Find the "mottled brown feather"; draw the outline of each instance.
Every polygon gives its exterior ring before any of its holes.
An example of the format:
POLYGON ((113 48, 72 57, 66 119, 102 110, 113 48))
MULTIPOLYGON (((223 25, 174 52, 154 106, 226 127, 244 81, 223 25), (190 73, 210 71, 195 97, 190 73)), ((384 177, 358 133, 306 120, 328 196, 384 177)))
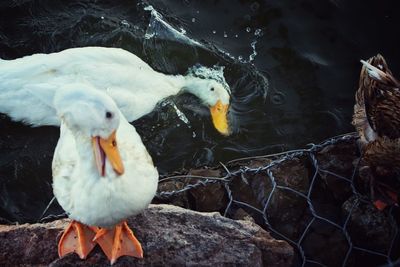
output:
POLYGON ((370 58, 367 62, 381 70, 383 74, 380 81, 372 77, 368 74, 368 70, 366 66, 362 67, 360 75, 359 88, 356 93, 355 97, 356 103, 354 107, 353 124, 356 128, 361 138, 362 143, 365 144, 375 139, 368 138, 367 128, 368 128, 378 137, 387 137, 391 139, 400 138, 400 97, 399 82, 395 79, 390 71, 384 58, 378 54, 377 56, 370 58))
POLYGON ((379 137, 387 137, 391 139, 395 139, 400 137, 400 91, 397 85, 397 83, 391 72, 388 68, 385 60, 381 55, 377 55, 369 60, 369 63, 384 72, 385 76, 381 76, 382 80, 377 80, 369 76, 367 69, 364 65, 360 77, 360 88, 363 87, 364 95, 364 105, 367 119, 372 129, 376 132, 379 137))
POLYGON ((359 87, 355 96, 356 103, 355 104, 352 124, 354 125, 360 137, 363 152, 362 163, 371 168, 375 177, 377 183, 385 184, 396 192, 400 189, 400 122, 400 83, 393 76, 384 58, 379 54, 371 58, 367 62, 378 69, 372 69, 364 64, 361 69, 359 87), (370 75, 368 70, 380 75, 370 75))

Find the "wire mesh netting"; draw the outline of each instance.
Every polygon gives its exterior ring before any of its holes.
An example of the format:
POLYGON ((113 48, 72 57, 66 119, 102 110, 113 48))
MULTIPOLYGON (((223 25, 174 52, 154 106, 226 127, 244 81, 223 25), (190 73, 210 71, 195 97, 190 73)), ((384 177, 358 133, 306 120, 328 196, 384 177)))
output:
MULTIPOLYGON (((252 220, 273 234, 276 238, 284 240, 294 247, 296 254, 293 266, 395 266, 399 264, 399 248, 398 227, 400 215, 397 207, 393 206, 383 211, 376 210, 368 196, 368 188, 358 174, 360 159, 358 152, 356 133, 352 133, 331 138, 319 144, 310 144, 308 148, 295 150, 269 155, 237 159, 213 168, 205 168, 181 172, 177 175, 160 177, 155 203, 169 203, 200 211, 218 211, 229 218, 252 220)), ((47 215, 41 221, 53 220, 66 215, 47 215)))
POLYGON ((274 234, 276 238, 286 240, 295 248, 297 256, 294 266, 376 266, 380 265, 395 266, 398 256, 398 215, 397 207, 392 207, 382 212, 377 210, 365 195, 366 191, 358 175, 359 158, 355 134, 346 134, 325 141, 319 144, 311 144, 309 148, 270 155, 235 160, 214 169, 204 169, 198 176, 190 172, 186 175, 179 175, 160 179, 160 190, 156 198, 164 201, 203 211, 219 210, 227 217, 240 218, 240 213, 248 214, 257 223, 274 234), (218 176, 207 176, 207 172, 218 176), (215 205, 210 209, 210 203, 215 205))

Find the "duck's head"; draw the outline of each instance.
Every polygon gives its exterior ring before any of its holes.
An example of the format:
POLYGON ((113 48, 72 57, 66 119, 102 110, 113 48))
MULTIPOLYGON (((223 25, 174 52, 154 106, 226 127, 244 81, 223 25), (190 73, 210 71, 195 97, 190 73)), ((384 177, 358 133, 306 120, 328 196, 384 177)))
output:
POLYGON ((86 84, 70 84, 59 88, 54 98, 54 105, 61 120, 73 133, 77 133, 76 138, 87 138, 91 141, 94 153, 96 166, 101 176, 105 176, 105 165, 108 160, 116 174, 121 175, 124 173, 124 168, 117 144, 116 134, 120 121, 120 113, 114 101, 106 94, 86 84))
POLYGON ((189 92, 198 97, 202 102, 205 105, 209 108, 214 126, 221 134, 226 135, 230 135, 230 130, 228 120, 228 112, 230 101, 230 95, 229 88, 217 81, 212 79, 205 79, 194 77, 190 77, 190 81, 187 86, 183 88, 184 91, 189 92))

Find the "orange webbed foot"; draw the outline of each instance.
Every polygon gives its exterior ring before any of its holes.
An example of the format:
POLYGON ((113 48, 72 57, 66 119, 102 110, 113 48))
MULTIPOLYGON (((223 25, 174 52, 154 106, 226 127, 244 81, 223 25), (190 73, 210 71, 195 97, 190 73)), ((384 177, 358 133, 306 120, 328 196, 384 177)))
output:
POLYGON ((373 203, 373 204, 379 211, 383 211, 388 205, 387 203, 381 200, 375 200, 373 203))
POLYGON ((58 253, 60 258, 61 258, 70 253, 74 253, 78 254, 81 259, 85 259, 95 246, 97 244, 93 240, 95 233, 91 227, 87 226, 76 221, 72 221, 67 227, 64 232, 59 242, 58 247, 58 253))
POLYGON ((143 258, 143 251, 141 245, 129 227, 125 221, 115 226, 115 228, 111 229, 101 228, 96 234, 94 240, 99 244, 103 251, 111 262, 111 264, 114 264, 118 258, 125 255, 139 258, 143 258))
POLYGON ((377 190, 380 194, 379 196, 380 198, 373 201, 374 206, 380 211, 384 210, 387 206, 389 206, 393 205, 398 206, 399 201, 398 197, 398 193, 387 186, 388 185, 382 184, 377 185, 377 190))

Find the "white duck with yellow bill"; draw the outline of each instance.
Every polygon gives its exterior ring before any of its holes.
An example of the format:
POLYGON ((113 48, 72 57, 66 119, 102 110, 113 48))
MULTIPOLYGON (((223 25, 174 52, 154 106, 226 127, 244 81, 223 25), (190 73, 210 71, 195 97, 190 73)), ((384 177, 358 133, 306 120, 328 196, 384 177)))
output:
POLYGON ((184 75, 168 75, 154 70, 137 56, 125 50, 118 48, 92 47, 66 49, 58 53, 44 54, 36 54, 13 60, 0 60, 0 113, 8 114, 14 121, 22 121, 33 126, 50 125, 59 125, 60 121, 52 105, 55 92, 65 84, 80 82, 86 82, 98 89, 106 92, 112 97, 126 119, 131 122, 151 112, 159 101, 169 96, 184 92, 188 92, 198 97, 210 110, 213 123, 216 129, 222 134, 226 135, 230 133, 227 116, 230 102, 230 90, 223 77, 218 81, 214 79, 196 77, 192 74, 184 75))
POLYGON ((114 102, 107 94, 95 89, 90 85, 80 83, 67 85, 59 88, 54 98, 54 106, 61 121, 60 136, 53 158, 53 188, 55 196, 72 221, 65 231, 60 240, 58 249, 60 257, 73 252, 77 253, 84 260, 98 242, 112 264, 121 256, 126 255, 137 257, 143 257, 143 252, 140 244, 126 223, 126 218, 139 213, 148 206, 155 194, 158 180, 158 173, 148 153, 134 127, 130 125, 118 109, 114 102))

